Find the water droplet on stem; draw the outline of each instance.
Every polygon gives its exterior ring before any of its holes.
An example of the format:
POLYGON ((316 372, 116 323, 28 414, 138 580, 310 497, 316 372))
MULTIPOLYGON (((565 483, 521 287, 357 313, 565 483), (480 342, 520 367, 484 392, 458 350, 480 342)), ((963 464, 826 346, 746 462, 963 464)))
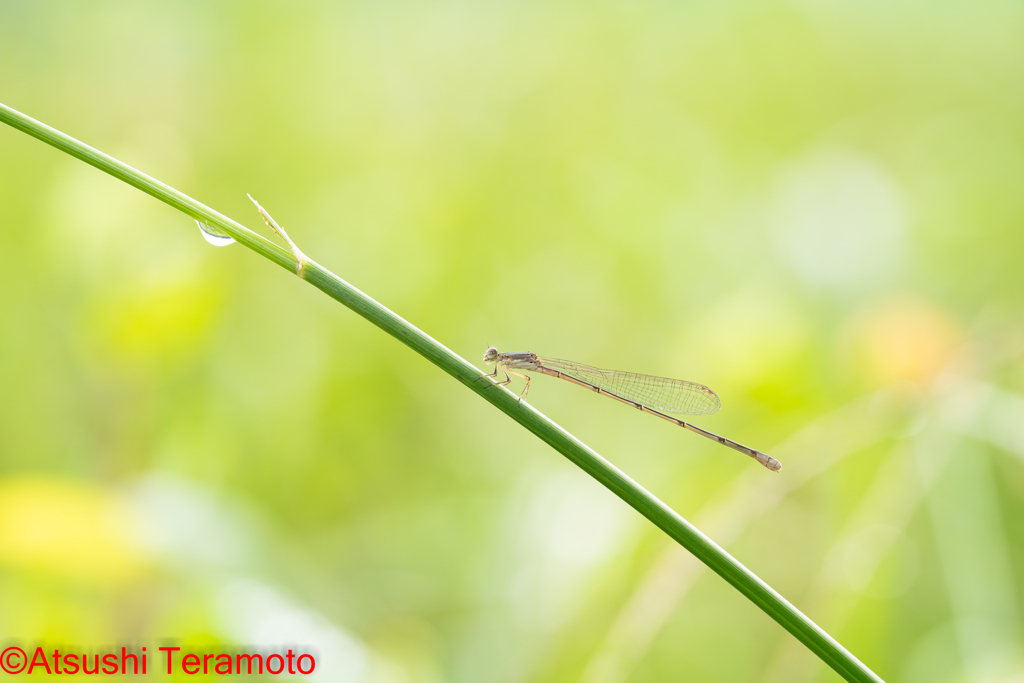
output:
POLYGON ((202 235, 206 241, 214 246, 220 247, 229 245, 235 242, 233 238, 219 228, 211 225, 207 222, 196 219, 196 222, 200 230, 202 235))

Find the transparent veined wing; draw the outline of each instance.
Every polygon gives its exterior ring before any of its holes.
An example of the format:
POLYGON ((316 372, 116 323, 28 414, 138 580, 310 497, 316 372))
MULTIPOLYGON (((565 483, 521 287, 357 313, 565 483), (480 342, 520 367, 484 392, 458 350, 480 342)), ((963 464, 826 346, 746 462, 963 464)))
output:
POLYGON ((704 385, 688 381, 620 371, 602 369, 571 361, 545 357, 537 357, 543 366, 575 378, 611 393, 653 409, 669 413, 692 415, 704 415, 717 412, 721 406, 719 398, 711 389, 704 385))

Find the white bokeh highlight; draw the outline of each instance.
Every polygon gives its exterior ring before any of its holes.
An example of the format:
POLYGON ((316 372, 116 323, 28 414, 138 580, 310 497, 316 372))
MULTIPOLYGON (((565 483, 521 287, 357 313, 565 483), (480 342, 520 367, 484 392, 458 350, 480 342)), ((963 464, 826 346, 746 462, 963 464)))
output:
POLYGON ((902 265, 906 256, 907 214, 905 198, 897 182, 883 166, 867 157, 841 151, 819 151, 783 170, 772 199, 778 245, 784 258, 799 276, 810 283, 841 289, 861 288, 888 277, 902 265))

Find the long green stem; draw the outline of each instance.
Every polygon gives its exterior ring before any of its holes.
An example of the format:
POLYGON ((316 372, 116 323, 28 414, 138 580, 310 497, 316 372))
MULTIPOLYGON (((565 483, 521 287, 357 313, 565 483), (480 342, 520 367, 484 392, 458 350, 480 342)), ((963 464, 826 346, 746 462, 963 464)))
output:
MULTIPOLYGON (((813 622, 739 562, 665 504, 568 432, 528 404, 520 404, 515 395, 503 388, 488 388, 491 382, 476 379, 482 374, 479 369, 385 307, 315 262, 309 260, 302 269, 303 279, 373 323, 439 367, 551 446, 638 511, 728 582, 787 630, 848 681, 882 681, 874 673, 813 622)), ((242 244, 295 274, 299 264, 291 252, 281 248, 229 218, 149 176, 85 144, 0 103, 0 120, 127 183, 196 219, 203 220, 218 227, 242 244)))

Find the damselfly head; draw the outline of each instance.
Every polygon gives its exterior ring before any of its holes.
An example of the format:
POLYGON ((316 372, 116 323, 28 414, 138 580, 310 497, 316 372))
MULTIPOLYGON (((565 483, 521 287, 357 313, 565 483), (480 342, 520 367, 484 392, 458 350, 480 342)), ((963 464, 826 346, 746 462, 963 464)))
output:
POLYGON ((494 347, 489 347, 485 352, 483 358, 484 364, 489 364, 494 363, 498 355, 498 350, 494 347))

